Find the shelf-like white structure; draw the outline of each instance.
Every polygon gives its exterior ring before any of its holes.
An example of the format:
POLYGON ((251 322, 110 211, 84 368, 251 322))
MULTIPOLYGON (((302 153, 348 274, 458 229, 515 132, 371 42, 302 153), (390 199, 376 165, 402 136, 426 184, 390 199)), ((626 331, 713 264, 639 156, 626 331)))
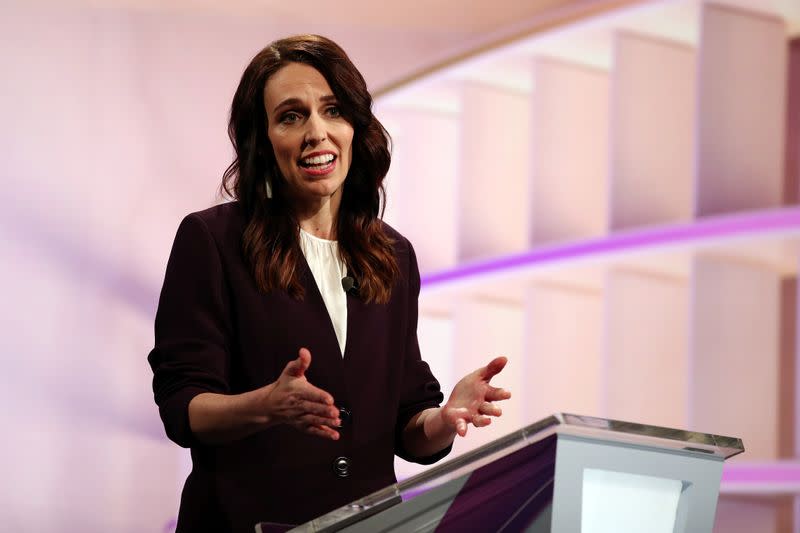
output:
MULTIPOLYGON (((800 40, 800 4, 789 2, 680 1, 648 3, 505 45, 380 96, 375 109, 395 140, 387 219, 414 242, 423 273, 419 338, 427 357, 446 385, 498 353, 511 358, 501 382, 516 394, 493 432, 477 432, 455 449, 460 453, 553 412, 563 410, 742 437, 749 450, 742 460, 767 466, 744 476, 733 461, 729 486, 724 476, 720 530, 733 531, 743 512, 755 517, 760 531, 778 531, 792 505, 783 500, 725 502, 751 494, 785 494, 797 479, 788 465, 785 479, 773 475, 797 455, 797 273, 800 254, 800 40)), ((400 473, 415 472, 401 463, 400 473)))

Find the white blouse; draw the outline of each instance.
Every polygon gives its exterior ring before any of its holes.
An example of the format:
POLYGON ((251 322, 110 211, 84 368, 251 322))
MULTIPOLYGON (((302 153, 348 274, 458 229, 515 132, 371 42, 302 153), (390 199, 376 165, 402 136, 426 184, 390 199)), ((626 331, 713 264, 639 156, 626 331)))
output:
POLYGON ((337 241, 322 239, 310 234, 301 228, 300 233, 300 245, 317 285, 328 312, 343 356, 346 343, 347 321, 347 307, 346 294, 342 285, 342 280, 346 275, 346 268, 339 255, 337 241))

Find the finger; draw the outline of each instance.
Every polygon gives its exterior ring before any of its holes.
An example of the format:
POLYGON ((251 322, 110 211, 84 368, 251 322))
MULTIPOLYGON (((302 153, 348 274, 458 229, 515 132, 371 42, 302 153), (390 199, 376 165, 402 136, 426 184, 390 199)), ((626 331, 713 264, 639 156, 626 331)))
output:
POLYGON ((308 426, 304 428, 305 432, 312 435, 332 440, 339 440, 339 433, 333 429, 327 426, 308 426))
POLYGON ((288 363, 284 369, 283 373, 296 378, 303 377, 311 362, 311 356, 309 351, 305 348, 301 348, 299 351, 298 358, 288 363))
POLYGON ((488 401, 499 401, 506 400, 511 398, 511 392, 501 388, 490 387, 487 391, 484 397, 488 401))
POLYGON ((491 418, 487 416, 479 415, 475 415, 472 420, 472 424, 476 427, 483 427, 488 426, 491 422, 491 418))
POLYGON ((336 428, 341 426, 341 420, 337 417, 331 418, 323 417, 308 414, 300 416, 300 420, 308 426, 332 427, 336 428))
POLYGON ((470 413, 469 409, 462 407, 446 407, 445 418, 448 422, 457 428, 457 424, 459 419, 467 419, 470 417, 470 413))
POLYGON ((301 413, 301 416, 306 414, 328 419, 334 419, 339 417, 339 410, 335 407, 324 402, 312 401, 303 401, 297 406, 297 410, 301 413))
POLYGON ((463 419, 458 419, 456 423, 456 431, 459 436, 463 437, 466 435, 467 431, 467 426, 468 428, 466 421, 463 419))
POLYGON ((482 369, 481 376, 484 379, 488 382, 493 377, 502 371, 506 365, 508 361, 506 357, 501 356, 493 359, 487 366, 482 369))
POLYGON ((327 406, 332 406, 334 403, 334 399, 330 393, 311 384, 306 381, 297 381, 293 384, 293 388, 291 394, 298 400, 302 402, 316 403, 327 406))
POLYGON ((325 436, 334 440, 338 440, 340 433, 335 429, 325 425, 320 426, 311 426, 317 430, 325 435, 325 436))
POLYGON ((480 414, 484 415, 495 416, 502 416, 502 409, 498 406, 495 405, 487 401, 482 403, 478 410, 480 414))

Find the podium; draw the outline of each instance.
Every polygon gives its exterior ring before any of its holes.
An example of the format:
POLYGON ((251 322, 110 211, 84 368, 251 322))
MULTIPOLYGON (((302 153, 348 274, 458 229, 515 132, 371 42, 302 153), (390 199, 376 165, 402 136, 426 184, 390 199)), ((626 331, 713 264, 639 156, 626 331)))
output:
MULTIPOLYGON (((741 439, 569 414, 556 414, 408 479, 388 487, 299 526, 292 532, 449 532, 474 531, 499 532, 618 533, 631 532, 668 533, 712 532, 724 460, 744 451, 741 439)), ((268 532, 267 524, 258 524, 255 531, 268 532)))

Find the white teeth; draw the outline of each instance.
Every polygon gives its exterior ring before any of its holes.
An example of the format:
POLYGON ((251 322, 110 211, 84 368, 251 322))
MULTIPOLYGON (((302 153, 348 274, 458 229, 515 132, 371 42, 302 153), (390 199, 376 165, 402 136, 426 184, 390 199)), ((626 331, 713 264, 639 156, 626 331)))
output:
POLYGON ((323 154, 325 155, 316 156, 303 159, 300 161, 304 165, 321 165, 331 163, 334 159, 334 154, 323 154))

